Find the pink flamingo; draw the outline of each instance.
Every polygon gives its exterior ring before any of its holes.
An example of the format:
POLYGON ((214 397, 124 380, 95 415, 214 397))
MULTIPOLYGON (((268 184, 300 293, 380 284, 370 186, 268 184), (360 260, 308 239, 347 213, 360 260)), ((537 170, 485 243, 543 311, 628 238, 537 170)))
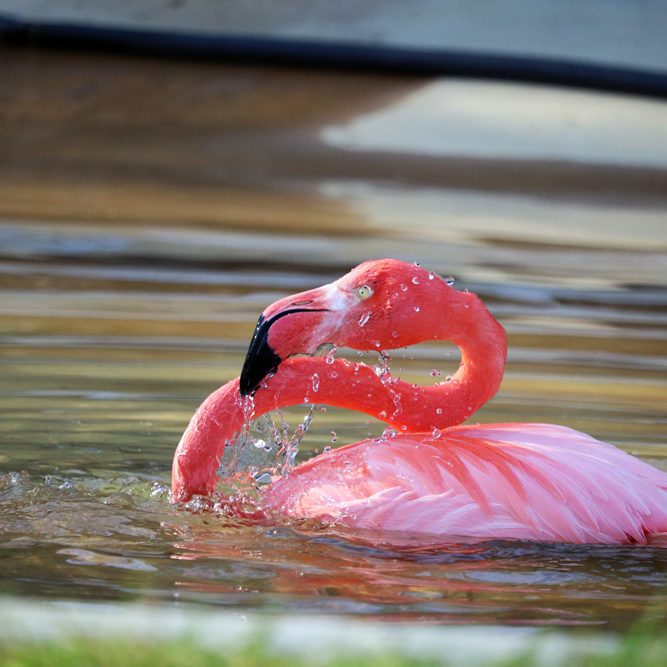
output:
POLYGON ((387 259, 365 262, 334 283, 279 300, 267 308, 259 319, 240 378, 230 381, 207 398, 195 413, 176 450, 172 473, 172 498, 176 502, 214 493, 219 458, 226 444, 244 426, 244 401, 253 396, 254 417, 283 406, 314 402, 363 411, 396 429, 395 437, 361 441, 318 455, 262 488, 261 509, 270 514, 353 528, 428 535, 436 537, 509 538, 580 543, 661 543, 667 532, 667 474, 614 447, 566 427, 532 423, 459 425, 498 391, 506 359, 506 333, 475 294, 456 290, 440 277, 415 265, 387 259), (312 354, 325 342, 360 350, 398 348, 429 340, 451 340, 462 352, 461 366, 451 380, 429 387, 415 386, 347 360, 293 355, 312 354))

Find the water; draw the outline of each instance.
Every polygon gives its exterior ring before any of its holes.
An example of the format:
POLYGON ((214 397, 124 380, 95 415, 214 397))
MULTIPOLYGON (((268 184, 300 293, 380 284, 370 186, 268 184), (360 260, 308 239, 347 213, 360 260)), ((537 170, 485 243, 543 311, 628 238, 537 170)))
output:
MULTIPOLYGON (((122 256, 110 266, 90 268, 86 285, 71 283, 67 259, 54 256, 4 261, 21 272, 3 272, 1 462, 3 592, 51 598, 189 601, 233 607, 431 619, 444 622, 597 623, 625 624, 650 604, 666 605, 667 551, 655 549, 496 543, 435 546, 411 540, 407 552, 382 546, 382 536, 349 535, 276 526, 240 526, 221 518, 170 506, 167 499, 170 460, 179 436, 201 398, 239 370, 257 311, 285 291, 325 282, 329 273, 303 275, 287 266, 273 268, 276 279, 238 289, 237 281, 193 265, 179 275, 165 268, 162 281, 122 256), (210 272, 214 290, 196 291, 210 272)), ((511 352, 507 375, 500 395, 473 419, 481 421, 532 420, 566 423, 613 442, 667 469, 667 448, 664 443, 664 361, 661 357, 663 296, 649 287, 580 290, 559 286, 519 287, 509 282, 470 285, 478 290, 510 331, 511 352)), ((335 446, 382 432, 382 427, 362 416, 330 408, 316 413, 299 455, 331 445, 335 431, 335 446)), ((431 371, 455 367, 456 353, 439 343, 392 355, 394 371, 423 384, 439 380, 431 371)), ((53 224, 49 236, 5 223, 3 230, 40 243, 63 244, 67 237, 53 224)), ((306 407, 289 411, 293 426, 308 412, 306 407)))
MULTIPOLYGON (((57 600, 137 600, 176 604, 187 602, 231 608, 361 615, 366 618, 425 619, 443 623, 588 624, 622 628, 650 608, 667 609, 667 549, 500 542, 435 545, 407 535, 402 549, 380 534, 351 534, 305 526, 242 525, 220 516, 168 504, 168 484, 172 453, 193 411, 207 394, 238 373, 259 312, 277 298, 330 281, 367 257, 395 256, 456 279, 456 288, 477 291, 509 332, 510 356, 501 392, 472 421, 543 421, 569 425, 616 444, 667 471, 665 330, 667 298, 664 291, 667 201, 655 184, 655 172, 627 181, 610 167, 577 167, 583 186, 562 166, 527 164, 527 187, 491 182, 489 163, 479 162, 482 182, 477 192, 461 181, 437 186, 439 164, 411 156, 398 176, 392 154, 357 163, 353 150, 327 147, 327 133, 303 132, 288 159, 287 176, 268 187, 262 169, 243 163, 242 189, 204 190, 172 174, 177 187, 158 170, 164 137, 146 145, 146 164, 137 168, 135 154, 122 163, 123 132, 105 124, 109 135, 95 134, 92 148, 82 144, 57 159, 69 181, 56 182, 37 156, 26 173, 26 154, 2 168, 0 191, 0 524, 1 592, 57 600), (300 170, 301 161, 315 160, 314 174, 300 170), (314 159, 318 154, 334 161, 329 171, 314 159), (93 158, 104 141, 105 158, 96 166, 93 158), (126 165, 125 175, 104 159, 126 165), (345 164, 358 170, 342 178, 345 164), (76 152, 88 150, 87 163, 76 152)), ((362 415, 317 407, 297 458, 383 432, 383 425, 362 415)), ((391 354, 392 371, 412 383, 433 384, 456 370, 457 350, 441 342, 391 354)), ((346 104, 370 107, 396 94, 385 80, 366 85, 331 73, 346 104)), ((280 71, 271 76, 299 87, 313 84, 307 75, 280 71)), ((285 411, 292 429, 309 413, 309 405, 285 411)), ((221 136, 206 149, 223 156, 230 138, 221 136)), ((320 127, 344 126, 346 120, 322 113, 320 127)), ((16 135, 45 130, 14 119, 16 135)), ((187 146, 205 146, 198 133, 187 129, 187 146)), ((116 85, 129 65, 114 62, 116 85)), ((172 125, 172 149, 186 130, 172 125)), ((355 360, 377 366, 376 352, 355 360)), ((280 152, 285 144, 268 142, 263 150, 280 152)), ((97 122, 93 104, 85 120, 93 128, 97 122)), ((232 80, 245 80, 241 70, 227 69, 232 80)), ((174 85, 196 85, 184 73, 174 85)), ((373 115, 373 142, 382 136, 373 115)), ((178 168, 205 169, 186 160, 178 168)), ((146 63, 153 76, 162 65, 146 63)))

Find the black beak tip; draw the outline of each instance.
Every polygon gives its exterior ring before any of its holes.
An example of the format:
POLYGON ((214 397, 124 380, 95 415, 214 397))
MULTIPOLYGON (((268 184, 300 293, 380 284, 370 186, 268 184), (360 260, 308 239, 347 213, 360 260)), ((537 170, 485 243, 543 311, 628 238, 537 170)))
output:
POLYGON ((264 317, 260 316, 241 371, 239 389, 242 396, 253 395, 267 375, 276 370, 282 360, 268 344, 268 333, 271 322, 267 322, 264 317))
POLYGON ((282 359, 271 347, 268 342, 269 329, 276 321, 291 314, 303 312, 323 312, 327 309, 309 308, 302 308, 298 307, 283 311, 266 320, 263 315, 260 316, 244 362, 240 377, 240 392, 242 396, 253 395, 264 379, 271 373, 276 371, 282 359))

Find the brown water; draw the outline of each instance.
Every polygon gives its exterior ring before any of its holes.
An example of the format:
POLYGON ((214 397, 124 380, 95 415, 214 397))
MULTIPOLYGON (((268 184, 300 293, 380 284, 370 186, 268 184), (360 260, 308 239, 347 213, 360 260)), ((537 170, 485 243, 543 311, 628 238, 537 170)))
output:
MULTIPOLYGON (((330 281, 364 258, 393 255, 457 277, 457 286, 478 292, 509 332, 510 355, 501 393, 474 417, 474 421, 545 421, 573 426, 619 446, 667 470, 665 321, 667 183, 657 144, 647 167, 632 153, 623 167, 614 161, 625 144, 596 153, 590 163, 549 156, 550 145, 533 145, 527 162, 464 155, 434 158, 437 148, 381 146, 383 108, 395 122, 397 105, 419 82, 201 66, 194 74, 188 67, 98 58, 72 63, 63 55, 11 61, 20 81, 6 97, 3 140, 8 148, 0 165, 0 524, 1 592, 52 599, 137 600, 378 617, 424 619, 447 623, 604 624, 622 628, 649 608, 667 609, 667 549, 500 542, 444 545, 400 551, 384 545, 382 536, 235 525, 222 518, 169 505, 167 491, 172 453, 191 414, 204 396, 238 372, 259 311, 276 298, 330 281), (372 142, 363 142, 364 123, 347 124, 359 116, 373 126, 372 142), (174 110, 165 96, 200 104, 174 110), (221 90, 232 102, 215 107, 221 90), (143 97, 149 80, 157 90, 143 97)), ((381 432, 382 426, 357 413, 318 409, 299 456, 381 432)), ((417 383, 433 382, 430 371, 454 369, 457 353, 443 344, 392 355, 394 368, 417 383)), ((293 426, 307 412, 305 407, 288 411, 293 426)))

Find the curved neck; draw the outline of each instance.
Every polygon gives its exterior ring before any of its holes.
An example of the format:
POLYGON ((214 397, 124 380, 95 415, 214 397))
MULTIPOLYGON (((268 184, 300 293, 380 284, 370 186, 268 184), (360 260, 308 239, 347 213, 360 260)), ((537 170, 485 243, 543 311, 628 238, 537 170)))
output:
POLYGON ((321 357, 296 357, 285 360, 274 375, 256 393, 253 399, 240 397, 238 377, 208 396, 193 416, 175 452, 172 470, 172 497, 174 501, 186 501, 194 494, 208 495, 215 490, 218 463, 227 443, 231 444, 246 422, 274 409, 305 403, 321 403, 363 412, 381 420, 402 432, 430 432, 460 423, 466 419, 496 393, 502 378, 506 354, 506 339, 504 330, 474 294, 460 293, 460 297, 442 316, 424 339, 451 340, 460 347, 462 354, 461 366, 450 380, 428 387, 415 386, 387 375, 379 376, 368 366, 339 359, 329 363, 321 357))

